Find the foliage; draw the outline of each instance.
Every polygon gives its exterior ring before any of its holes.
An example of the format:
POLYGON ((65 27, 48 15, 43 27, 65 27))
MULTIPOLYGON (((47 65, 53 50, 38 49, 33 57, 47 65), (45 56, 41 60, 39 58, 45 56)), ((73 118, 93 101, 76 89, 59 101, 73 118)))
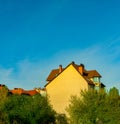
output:
POLYGON ((56 114, 56 124, 68 124, 68 120, 65 114, 56 114))
MULTIPOLYGON (((68 124, 68 118, 63 114, 56 114, 49 103, 48 99, 47 97, 43 97, 40 95, 34 95, 33 97, 25 95, 8 95, 8 91, 7 88, 2 88, 4 89, 0 89, 0 124, 68 124)), ((119 92, 117 88, 113 87, 107 92, 103 90, 102 91, 98 91, 94 90, 81 92, 79 96, 72 96, 71 99, 70 104, 67 110, 69 114, 71 124, 119 124, 120 122, 120 97, 119 92)))
POLYGON ((79 97, 75 96, 73 96, 71 97, 71 101, 69 107, 68 106, 67 110, 69 114, 70 118, 72 124, 119 124, 120 122, 120 98, 118 90, 116 88, 112 88, 108 93, 104 91, 98 91, 92 90, 94 91, 89 91, 81 92, 79 97))
POLYGON ((48 99, 45 97, 40 96, 42 95, 36 95, 32 97, 31 96, 23 95, 12 95, 7 98, 7 99, 4 103, 3 108, 2 106, 1 112, 4 113, 4 118, 0 120, 2 124, 6 123, 7 124, 44 124, 55 123, 55 113, 49 103, 48 99), (6 121, 3 119, 6 118, 6 121))
POLYGON ((7 123, 7 115, 4 111, 4 107, 6 100, 7 102, 8 96, 8 89, 5 87, 4 87, 0 89, 0 124, 4 124, 7 123))
POLYGON ((4 87, 0 89, 0 105, 7 99, 8 91, 9 90, 5 87, 4 87))

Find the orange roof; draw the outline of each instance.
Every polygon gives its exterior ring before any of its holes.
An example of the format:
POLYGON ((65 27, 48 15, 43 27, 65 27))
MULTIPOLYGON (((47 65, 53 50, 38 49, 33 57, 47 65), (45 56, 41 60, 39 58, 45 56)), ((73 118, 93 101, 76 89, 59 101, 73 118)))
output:
POLYGON ((95 70, 88 70, 90 71, 86 71, 88 72, 88 76, 89 78, 96 77, 101 77, 101 75, 95 70))
POLYGON ((21 88, 14 88, 13 90, 9 90, 9 93, 13 94, 24 95, 22 94, 27 95, 28 95, 32 96, 36 94, 39 94, 35 89, 31 90, 25 90, 21 88))
POLYGON ((23 94, 32 96, 36 94, 37 94, 39 93, 35 90, 25 90, 21 93, 23 94))
MULTIPOLYGON (((47 79, 47 81, 51 81, 52 80, 59 75, 59 69, 55 69, 51 71, 47 79)), ((63 70, 64 70, 64 69, 63 68, 63 70)))
MULTIPOLYGON (((84 79, 89 83, 87 84, 91 84, 94 85, 94 83, 89 79, 93 77, 94 77, 98 76, 96 77, 101 77, 101 75, 95 70, 88 70, 88 71, 85 69, 84 68, 83 74, 84 75, 82 75, 84 79)), ((57 77, 60 73, 59 74, 59 69, 55 69, 51 71, 47 79, 47 81, 51 82, 53 79, 57 77)), ((62 69, 63 72, 68 66, 72 64, 77 71, 79 72, 79 67, 81 66, 85 66, 83 64, 79 65, 78 65, 73 62, 71 63, 67 66, 67 67, 62 69)), ((47 84, 46 83, 46 85, 47 85, 47 84)))

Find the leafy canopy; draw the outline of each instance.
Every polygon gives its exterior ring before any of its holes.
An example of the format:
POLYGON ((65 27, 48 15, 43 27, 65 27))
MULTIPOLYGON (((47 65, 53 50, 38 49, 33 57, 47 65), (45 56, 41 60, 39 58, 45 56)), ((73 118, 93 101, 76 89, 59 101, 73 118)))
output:
POLYGON ((72 124, 119 124, 120 122, 120 99, 119 92, 117 88, 114 87, 110 89, 109 92, 103 91, 98 91, 94 90, 81 92, 79 96, 72 96, 71 99, 69 107, 68 106, 67 110, 69 114, 70 118, 72 124))

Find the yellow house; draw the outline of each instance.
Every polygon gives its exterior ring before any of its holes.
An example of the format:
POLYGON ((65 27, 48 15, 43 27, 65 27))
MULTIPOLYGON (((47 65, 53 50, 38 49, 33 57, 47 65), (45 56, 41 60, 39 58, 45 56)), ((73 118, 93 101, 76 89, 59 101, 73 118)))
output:
POLYGON ((92 88, 98 89, 103 88, 106 86, 100 82, 101 75, 95 70, 86 70, 83 64, 78 65, 73 62, 66 66, 68 67, 62 68, 62 65, 60 65, 58 69, 55 69, 51 71, 47 79, 47 84, 45 85, 47 93, 50 99, 50 103, 52 104, 54 109, 59 113, 66 113, 65 109, 69 104, 70 97, 73 95, 79 95, 81 90, 88 90, 92 88))

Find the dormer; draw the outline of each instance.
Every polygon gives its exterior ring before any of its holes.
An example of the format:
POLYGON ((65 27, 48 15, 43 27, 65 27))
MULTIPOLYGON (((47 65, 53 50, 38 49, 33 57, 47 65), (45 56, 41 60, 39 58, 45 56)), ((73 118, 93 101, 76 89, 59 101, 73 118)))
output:
POLYGON ((100 77, 96 76, 94 77, 93 78, 93 82, 98 83, 100 83, 100 77))

